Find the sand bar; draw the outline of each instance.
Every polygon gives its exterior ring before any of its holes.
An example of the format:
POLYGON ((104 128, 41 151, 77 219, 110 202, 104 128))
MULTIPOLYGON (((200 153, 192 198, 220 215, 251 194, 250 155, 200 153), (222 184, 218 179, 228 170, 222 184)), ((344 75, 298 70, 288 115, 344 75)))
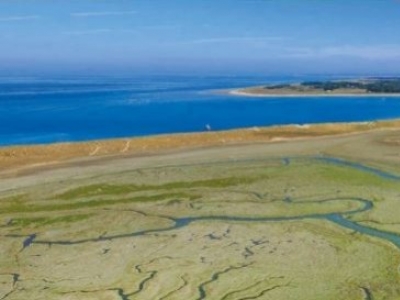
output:
POLYGON ((382 98, 389 97, 400 98, 400 93, 373 93, 357 92, 353 93, 345 92, 324 92, 326 93, 316 92, 295 93, 292 91, 279 91, 279 92, 257 88, 242 88, 240 89, 236 89, 221 91, 223 93, 235 96, 242 96, 260 98, 296 98, 311 97, 315 98, 326 97, 361 97, 382 98))

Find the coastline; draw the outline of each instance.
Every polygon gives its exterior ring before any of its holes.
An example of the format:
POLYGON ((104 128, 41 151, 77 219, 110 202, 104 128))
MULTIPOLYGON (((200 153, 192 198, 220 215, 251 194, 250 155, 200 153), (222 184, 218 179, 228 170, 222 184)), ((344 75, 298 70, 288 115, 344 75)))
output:
POLYGON ((93 160, 103 158, 134 156, 145 156, 172 151, 180 151, 194 149, 256 143, 271 143, 284 142, 301 139, 311 139, 321 137, 339 136, 379 130, 393 130, 400 129, 400 119, 368 122, 334 123, 277 126, 267 127, 257 127, 224 131, 181 134, 173 134, 131 138, 101 140, 85 142, 58 143, 54 144, 17 146, 0 147, 0 177, 19 176, 24 174, 27 169, 46 168, 64 164, 74 160, 93 160))
POLYGON ((395 94, 389 93, 385 94, 383 93, 352 93, 354 94, 346 93, 311 93, 287 93, 289 94, 281 93, 264 93, 250 92, 245 90, 248 88, 238 88, 240 89, 223 90, 222 93, 227 94, 234 96, 241 96, 257 98, 300 98, 304 97, 321 98, 328 97, 326 98, 339 97, 346 97, 350 98, 355 97, 360 97, 383 98, 388 97, 395 98, 400 98, 400 93, 393 93, 395 94))

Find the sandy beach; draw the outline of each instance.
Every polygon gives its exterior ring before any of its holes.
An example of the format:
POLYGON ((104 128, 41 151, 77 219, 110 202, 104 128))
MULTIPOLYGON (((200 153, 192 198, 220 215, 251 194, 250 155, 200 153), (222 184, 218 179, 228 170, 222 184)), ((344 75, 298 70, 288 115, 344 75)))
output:
POLYGON ((357 97, 368 97, 375 98, 396 97, 400 97, 400 94, 396 93, 391 94, 389 93, 328 93, 299 93, 287 92, 289 93, 282 92, 276 93, 269 91, 265 90, 261 90, 261 88, 239 88, 241 89, 236 89, 221 91, 224 93, 235 96, 242 96, 258 98, 288 98, 311 97, 319 98, 324 97, 350 97, 348 98, 357 97))
POLYGON ((210 132, 187 134, 177 134, 153 136, 137 138, 131 138, 91 141, 85 142, 48 144, 44 145, 15 146, 0 148, 0 178, 17 176, 43 169, 47 169, 72 163, 93 162, 100 160, 134 156, 146 156, 166 152, 183 151, 183 150, 222 146, 264 143, 276 143, 299 139, 303 139, 337 135, 343 135, 385 129, 400 129, 400 120, 389 120, 391 121, 348 123, 336 123, 311 125, 303 124, 269 127, 257 127, 226 131, 210 132))

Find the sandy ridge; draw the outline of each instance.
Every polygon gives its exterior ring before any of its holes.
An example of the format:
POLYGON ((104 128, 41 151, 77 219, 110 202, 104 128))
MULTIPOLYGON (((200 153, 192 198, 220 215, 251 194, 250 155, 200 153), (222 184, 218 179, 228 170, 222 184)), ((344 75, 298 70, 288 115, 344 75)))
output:
POLYGON ((400 129, 400 120, 354 123, 344 123, 309 125, 299 125, 279 126, 262 128, 256 127, 252 128, 217 132, 210 132, 186 134, 178 134, 108 140, 103 140, 87 142, 63 143, 45 145, 17 146, 0 148, 0 175, 14 170, 16 176, 21 169, 32 168, 61 164, 73 159, 106 157, 111 156, 146 155, 163 151, 180 150, 213 146, 244 144, 250 143, 281 142, 296 139, 364 132, 383 129, 400 129))

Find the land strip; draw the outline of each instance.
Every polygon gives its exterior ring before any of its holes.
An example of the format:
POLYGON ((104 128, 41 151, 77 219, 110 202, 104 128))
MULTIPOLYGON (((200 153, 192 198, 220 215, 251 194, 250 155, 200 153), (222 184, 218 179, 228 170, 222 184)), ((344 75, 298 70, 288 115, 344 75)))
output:
POLYGON ((354 123, 336 123, 312 125, 295 125, 268 127, 262 128, 256 127, 245 129, 215 132, 210 132, 153 136, 141 138, 134 138, 71 143, 63 143, 44 145, 33 145, 6 147, 0 148, 0 178, 10 177, 28 174, 37 170, 46 170, 68 163, 73 160, 93 161, 100 158, 104 160, 108 158, 151 155, 163 152, 203 148, 217 146, 279 142, 299 139, 352 134, 381 130, 400 128, 400 120, 354 123))

